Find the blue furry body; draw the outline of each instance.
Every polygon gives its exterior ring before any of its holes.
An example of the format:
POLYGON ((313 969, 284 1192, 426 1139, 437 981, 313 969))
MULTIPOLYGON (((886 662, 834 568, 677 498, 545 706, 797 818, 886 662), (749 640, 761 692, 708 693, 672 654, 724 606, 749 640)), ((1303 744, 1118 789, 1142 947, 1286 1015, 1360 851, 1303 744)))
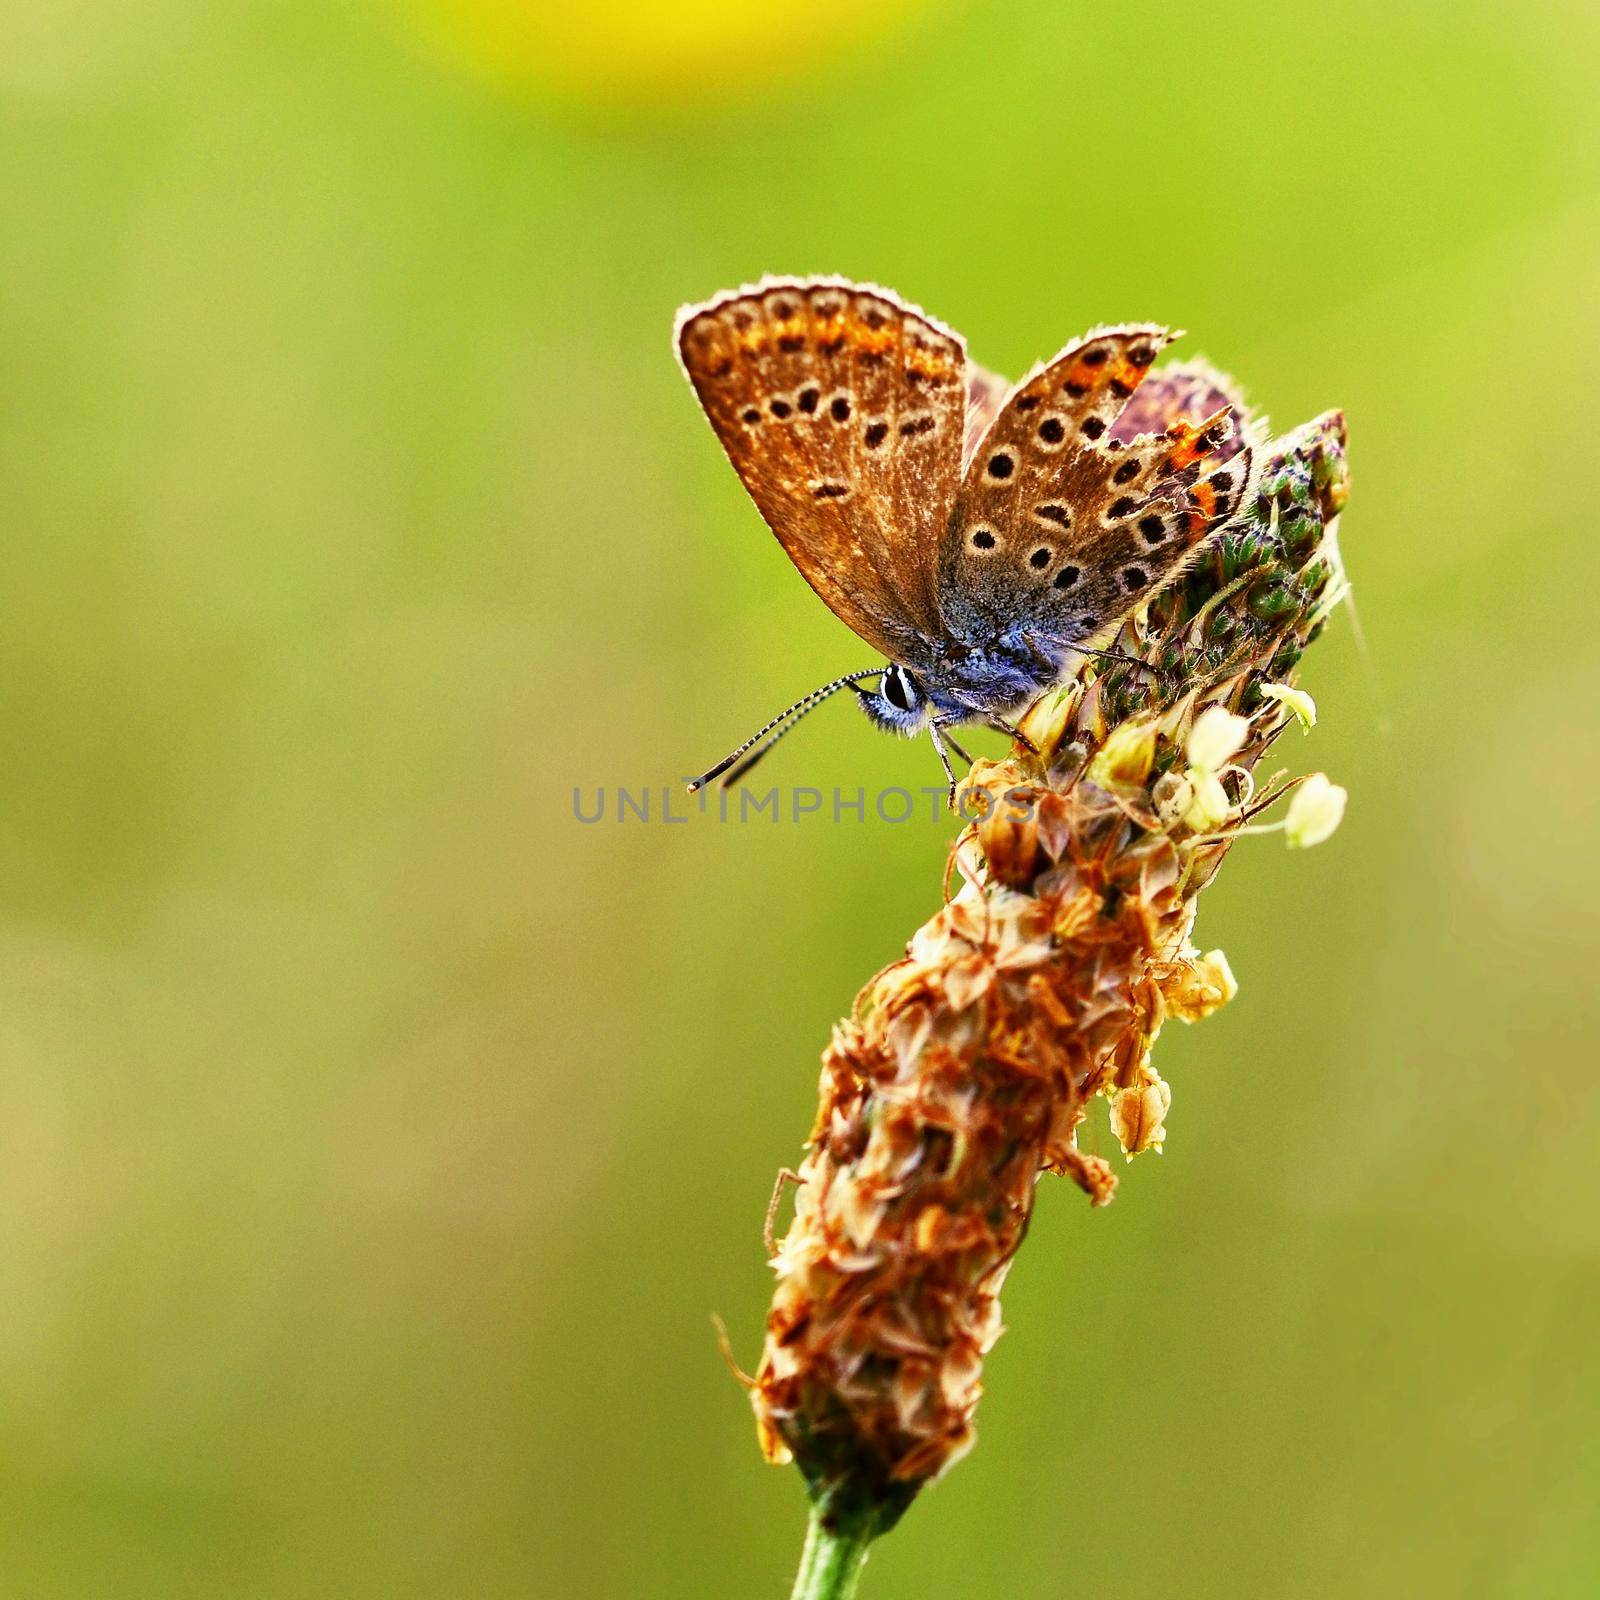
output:
POLYGON ((1050 658, 1019 627, 984 645, 947 644, 923 667, 890 666, 876 692, 862 692, 859 697, 865 714, 878 726, 910 737, 929 725, 948 726, 992 719, 1019 710, 1060 679, 1063 668, 1050 658))

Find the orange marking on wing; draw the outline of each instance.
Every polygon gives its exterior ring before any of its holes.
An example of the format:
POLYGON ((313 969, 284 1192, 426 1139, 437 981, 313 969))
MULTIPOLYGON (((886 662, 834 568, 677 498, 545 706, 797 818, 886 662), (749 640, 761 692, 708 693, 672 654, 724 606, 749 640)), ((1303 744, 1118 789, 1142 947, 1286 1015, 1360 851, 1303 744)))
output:
POLYGON ((908 371, 924 379, 938 378, 942 379, 952 377, 955 372, 955 364, 948 356, 924 351, 914 351, 909 357, 906 364, 908 371))
POLYGON ((860 350, 869 353, 880 353, 894 346, 896 339, 895 329, 889 325, 879 329, 870 329, 859 325, 853 332, 853 341, 860 350))
POLYGON ((1167 430, 1168 436, 1174 443, 1166 458, 1167 470, 1178 470, 1197 460, 1203 452, 1198 444, 1199 430, 1186 423, 1179 422, 1167 430))
POLYGON ((1185 515, 1185 525, 1190 538, 1200 538, 1216 521, 1216 490, 1208 483, 1198 483, 1190 489, 1191 504, 1185 515))

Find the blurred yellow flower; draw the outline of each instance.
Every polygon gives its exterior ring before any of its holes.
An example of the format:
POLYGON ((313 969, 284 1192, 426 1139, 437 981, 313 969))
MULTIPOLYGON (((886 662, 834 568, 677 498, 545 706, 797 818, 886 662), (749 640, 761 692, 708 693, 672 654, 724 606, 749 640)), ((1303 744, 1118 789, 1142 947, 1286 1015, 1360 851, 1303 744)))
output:
POLYGON ((845 0, 809 0, 805 6, 784 6, 750 0, 586 0, 581 5, 545 0, 403 0, 419 23, 446 50, 493 79, 543 88, 593 105, 686 104, 727 93, 732 97, 778 80, 803 77, 809 69, 890 28, 925 5, 928 0, 880 0, 868 7, 845 0))

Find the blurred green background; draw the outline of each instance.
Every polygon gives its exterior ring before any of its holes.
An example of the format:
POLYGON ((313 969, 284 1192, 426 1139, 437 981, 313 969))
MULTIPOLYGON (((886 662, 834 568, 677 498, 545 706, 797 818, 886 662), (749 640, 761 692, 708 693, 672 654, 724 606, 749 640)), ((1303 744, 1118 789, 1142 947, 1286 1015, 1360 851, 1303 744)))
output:
MULTIPOLYGON (((1600 1083, 1595 1072, 1596 540, 1584 474, 1600 389, 1600 14, 1590 5, 1243 0, 1227 10, 1033 1, 898 6, 290 0, 3 0, 0 63, 0 697, 0 1591, 22 1597, 779 1596, 803 1527, 799 1479, 763 1466, 708 1318, 753 1362, 768 1288, 758 1233, 774 1169, 798 1156, 829 1024, 937 902, 945 824, 578 824, 572 790, 675 783, 802 691, 864 658, 790 568, 722 461, 668 350, 674 308, 767 271, 836 271, 889 283, 965 331, 979 360, 1013 374, 1097 320, 1178 322, 1285 427, 1334 404, 1349 411, 1355 490, 1342 530, 1367 644, 1345 618, 1306 663, 1324 724, 1286 754, 1350 786, 1345 830, 1310 856, 1256 840, 1206 897, 1199 937, 1229 951, 1244 992, 1220 1018, 1164 1037, 1157 1060, 1176 1090, 1166 1156, 1137 1163, 1108 1213, 1052 1180, 1009 1290, 975 1454, 918 1504, 869 1567, 869 1596, 1588 1596, 1600 1588, 1600 1083)), ((840 705, 784 745, 772 776, 825 787, 937 782, 929 749, 884 739, 840 705)))

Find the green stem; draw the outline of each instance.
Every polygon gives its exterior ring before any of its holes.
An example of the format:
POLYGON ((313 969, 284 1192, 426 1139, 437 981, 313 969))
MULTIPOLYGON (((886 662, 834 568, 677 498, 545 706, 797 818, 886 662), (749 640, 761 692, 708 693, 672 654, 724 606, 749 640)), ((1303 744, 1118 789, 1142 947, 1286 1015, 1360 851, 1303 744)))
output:
POLYGON ((804 1549, 791 1600, 849 1600, 855 1593, 858 1578, 876 1530, 868 1520, 854 1521, 850 1527, 839 1527, 829 1515, 826 1503, 812 1505, 804 1549))

